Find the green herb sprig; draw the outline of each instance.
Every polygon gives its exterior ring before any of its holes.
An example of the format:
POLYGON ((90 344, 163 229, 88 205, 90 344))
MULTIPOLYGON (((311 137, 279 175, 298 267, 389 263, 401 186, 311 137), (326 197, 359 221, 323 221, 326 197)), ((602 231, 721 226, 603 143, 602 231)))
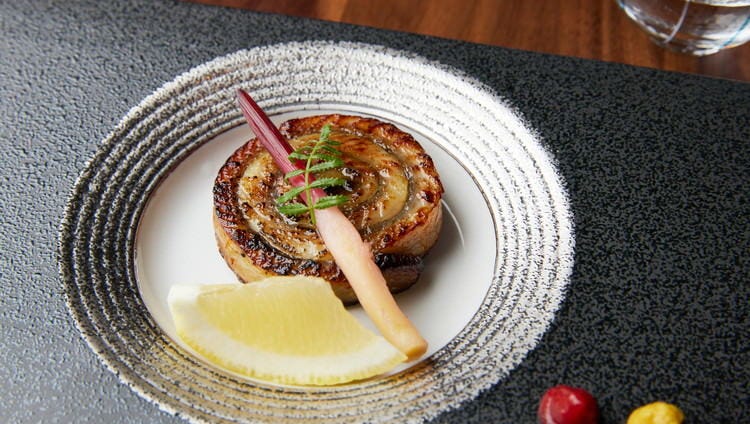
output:
POLYGON ((344 163, 341 157, 342 153, 335 147, 341 144, 330 139, 330 123, 322 127, 319 138, 314 145, 302 147, 289 154, 288 158, 293 163, 297 161, 305 161, 305 168, 292 171, 285 174, 285 179, 289 180, 294 177, 303 176, 304 184, 291 189, 276 199, 278 211, 285 215, 294 216, 309 213, 312 224, 316 225, 314 210, 337 206, 348 201, 349 197, 345 195, 326 195, 313 202, 312 189, 318 188, 323 189, 333 187, 343 186, 346 182, 345 178, 327 177, 312 179, 313 175, 328 170, 342 167, 344 163), (294 201, 299 195, 305 199, 305 203, 294 201))

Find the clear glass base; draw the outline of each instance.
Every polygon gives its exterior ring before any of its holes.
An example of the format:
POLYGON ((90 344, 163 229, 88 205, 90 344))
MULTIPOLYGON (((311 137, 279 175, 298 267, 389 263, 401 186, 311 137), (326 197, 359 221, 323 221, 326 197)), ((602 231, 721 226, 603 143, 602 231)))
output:
POLYGON ((675 51, 699 56, 712 54, 724 49, 734 47, 747 42, 750 38, 750 0, 728 1, 719 2, 706 0, 699 1, 681 0, 618 0, 618 4, 632 20, 648 33, 656 44, 675 51))

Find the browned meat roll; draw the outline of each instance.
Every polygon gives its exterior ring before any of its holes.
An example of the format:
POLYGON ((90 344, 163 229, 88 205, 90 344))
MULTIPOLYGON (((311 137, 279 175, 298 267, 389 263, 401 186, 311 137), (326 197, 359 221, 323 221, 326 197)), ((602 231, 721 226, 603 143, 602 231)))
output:
MULTIPOLYGON (((416 282, 423 268, 423 258, 436 241, 441 227, 442 213, 440 204, 443 188, 432 160, 413 137, 392 125, 370 118, 339 115, 324 115, 286 121, 279 129, 294 148, 317 142, 322 126, 331 124, 330 139, 338 142, 344 164, 342 168, 325 172, 324 176, 337 176, 346 179, 346 185, 329 190, 350 196, 350 201, 338 207, 354 224, 366 242, 371 245, 375 260, 393 293, 405 290, 416 282)), ((242 282, 251 282, 271 275, 315 275, 329 281, 338 297, 346 303, 356 303, 356 295, 326 249, 307 216, 291 217, 279 214, 274 199, 290 188, 271 157, 257 139, 253 139, 234 152, 219 171, 214 187, 214 226, 220 253, 242 282)))

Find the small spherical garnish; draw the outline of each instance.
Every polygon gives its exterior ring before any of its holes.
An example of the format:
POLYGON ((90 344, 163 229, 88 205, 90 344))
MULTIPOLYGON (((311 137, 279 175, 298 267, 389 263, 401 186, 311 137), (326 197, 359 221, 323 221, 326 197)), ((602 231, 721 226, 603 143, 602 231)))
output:
POLYGON ((540 403, 538 411, 539 424, 597 424, 599 416, 597 403, 594 397, 584 389, 572 387, 564 385, 559 385, 549 389, 543 396, 540 403))

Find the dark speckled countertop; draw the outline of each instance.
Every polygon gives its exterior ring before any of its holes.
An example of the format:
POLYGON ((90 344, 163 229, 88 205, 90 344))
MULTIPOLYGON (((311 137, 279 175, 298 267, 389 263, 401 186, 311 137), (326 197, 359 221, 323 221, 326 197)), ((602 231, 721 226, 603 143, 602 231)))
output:
POLYGON ((63 298, 56 256, 57 231, 74 181, 101 141, 128 110, 167 81, 201 63, 244 48, 283 41, 316 39, 360 41, 410 51, 459 69, 491 87, 521 113, 554 158, 569 193, 575 228, 576 258, 568 294, 551 327, 536 348, 510 375, 463 407, 438 417, 436 422, 533 422, 538 399, 547 387, 560 383, 585 386, 599 399, 604 423, 623 422, 632 408, 661 398, 680 405, 692 423, 738 423, 750 418, 750 90, 747 84, 491 47, 350 26, 166 1, 95 1, 0 1, 0 120, 2 201, 0 286, 1 422, 182 422, 135 395, 99 362, 77 331, 63 298))

